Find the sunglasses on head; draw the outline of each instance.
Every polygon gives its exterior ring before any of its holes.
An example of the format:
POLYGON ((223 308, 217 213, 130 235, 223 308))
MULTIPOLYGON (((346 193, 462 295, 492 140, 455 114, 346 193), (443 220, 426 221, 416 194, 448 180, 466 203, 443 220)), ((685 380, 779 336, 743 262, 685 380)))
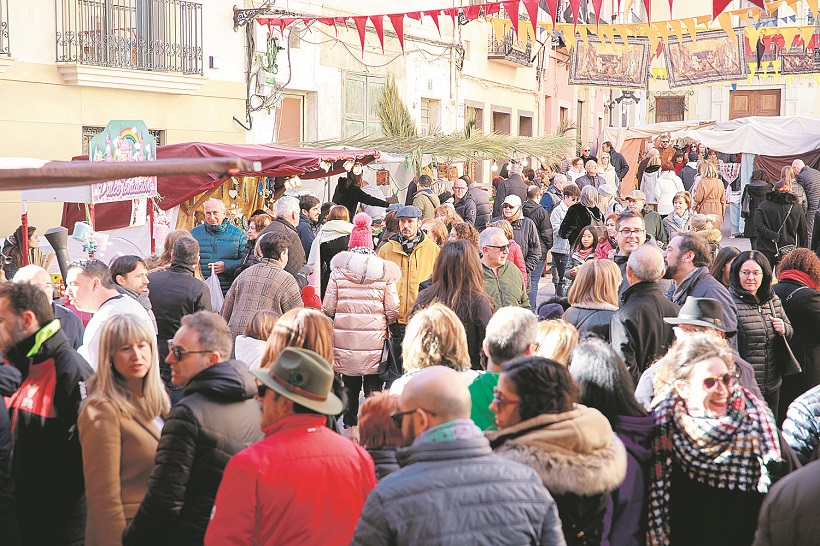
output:
POLYGON ((717 387, 718 382, 722 382, 727 389, 731 389, 738 383, 738 374, 736 373, 729 372, 720 377, 714 376, 704 378, 702 382, 704 389, 711 391, 717 387))
POLYGON ((518 207, 508 203, 504 203, 502 206, 502 208, 510 209, 514 209, 518 207))

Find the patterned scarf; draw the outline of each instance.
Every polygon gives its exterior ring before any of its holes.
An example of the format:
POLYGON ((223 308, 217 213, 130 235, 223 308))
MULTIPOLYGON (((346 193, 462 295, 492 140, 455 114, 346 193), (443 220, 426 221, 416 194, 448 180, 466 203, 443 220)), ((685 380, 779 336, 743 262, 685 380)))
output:
POLYGON ((673 391, 667 394, 655 409, 655 436, 653 442, 654 459, 651 468, 647 544, 657 546, 670 544, 669 507, 670 477, 674 460, 691 479, 714 488, 766 493, 772 484, 766 463, 782 460, 774 419, 770 410, 747 390, 738 386, 734 390, 726 416, 717 418, 687 410, 685 401, 673 391))
POLYGON ((425 431, 414 440, 413 444, 430 443, 438 443, 484 437, 483 431, 470 419, 458 419, 431 428, 425 431))
POLYGON ((411 255, 414 249, 424 238, 424 232, 420 229, 418 229, 416 235, 412 240, 408 240, 404 238, 401 234, 398 234, 397 239, 401 245, 404 252, 409 256, 411 255))
POLYGON ((672 212, 671 215, 672 220, 676 225, 680 229, 684 229, 685 226, 690 217, 690 210, 687 209, 682 217, 678 216, 677 212, 672 212))

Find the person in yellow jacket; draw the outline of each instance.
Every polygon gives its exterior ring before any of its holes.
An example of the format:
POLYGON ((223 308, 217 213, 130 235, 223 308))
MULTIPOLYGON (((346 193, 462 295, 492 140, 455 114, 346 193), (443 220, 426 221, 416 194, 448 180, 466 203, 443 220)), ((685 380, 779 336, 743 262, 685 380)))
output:
POLYGON ((399 224, 399 233, 387 241, 378 251, 379 257, 397 264, 401 270, 401 277, 397 284, 399 298, 398 321, 390 326, 394 344, 399 354, 406 324, 419 292, 419 284, 430 278, 434 264, 440 252, 439 246, 418 228, 422 212, 417 206, 403 206, 396 214, 399 224))

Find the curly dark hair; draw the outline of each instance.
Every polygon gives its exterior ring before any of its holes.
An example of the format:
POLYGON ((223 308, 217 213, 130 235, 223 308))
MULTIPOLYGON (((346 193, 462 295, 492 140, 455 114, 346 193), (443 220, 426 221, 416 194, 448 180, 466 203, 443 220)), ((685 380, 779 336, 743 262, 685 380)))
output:
POLYGON ((799 248, 785 256, 777 267, 778 272, 782 272, 788 270, 797 270, 808 274, 816 284, 820 285, 820 258, 811 250, 804 248, 799 248))
POLYGON ((452 229, 455 233, 458 240, 465 240, 469 242, 477 249, 479 248, 479 234, 475 227, 468 222, 458 222, 453 224, 452 229))
POLYGON ((564 413, 571 410, 578 399, 579 391, 578 387, 568 371, 567 367, 553 360, 536 356, 528 356, 509 361, 502 367, 502 371, 515 387, 516 393, 520 398, 519 407, 519 414, 522 421, 533 418, 542 414, 555 414, 564 413))

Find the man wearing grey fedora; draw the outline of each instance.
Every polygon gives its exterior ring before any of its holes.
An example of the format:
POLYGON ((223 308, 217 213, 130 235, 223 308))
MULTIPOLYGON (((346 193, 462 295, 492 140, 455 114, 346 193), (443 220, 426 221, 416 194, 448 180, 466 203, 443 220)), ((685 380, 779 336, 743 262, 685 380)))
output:
MULTIPOLYGON (((724 311, 722 304, 719 300, 711 298, 701 298, 689 296, 681 308, 677 317, 663 318, 664 322, 673 325, 676 338, 679 339, 683 336, 693 333, 707 333, 722 338, 736 334, 733 330, 729 329, 723 321, 724 311)), ((755 379, 753 367, 738 354, 735 348, 731 347, 737 372, 740 374, 739 383, 762 401, 764 399, 755 379)), ((636 390, 636 398, 645 408, 649 409, 655 394, 654 389, 654 374, 657 366, 653 365, 641 375, 636 390)))
POLYGON ((290 545, 321 544, 331 546, 349 544, 365 500, 376 482, 375 468, 372 458, 364 449, 325 426, 326 415, 337 415, 343 411, 342 401, 332 393, 333 373, 332 366, 318 354, 307 349, 285 348, 272 367, 252 370, 258 382, 258 397, 262 402, 261 428, 266 438, 235 455, 227 465, 215 502, 205 541, 206 546, 227 544, 290 545))

